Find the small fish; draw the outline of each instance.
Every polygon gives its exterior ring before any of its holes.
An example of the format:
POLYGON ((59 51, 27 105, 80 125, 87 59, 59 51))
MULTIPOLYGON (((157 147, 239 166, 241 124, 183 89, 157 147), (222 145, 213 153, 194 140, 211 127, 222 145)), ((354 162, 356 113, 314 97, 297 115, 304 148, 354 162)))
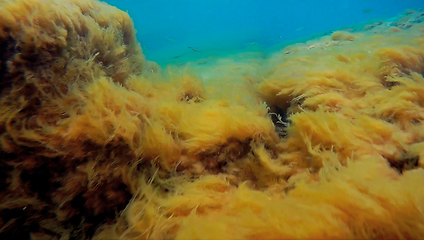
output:
POLYGON ((365 13, 369 13, 373 12, 373 9, 364 9, 360 12, 367 14, 365 13))
POLYGON ((199 50, 192 47, 187 47, 193 50, 195 52, 201 52, 199 50))
POLYGON ((273 37, 270 38, 272 39, 281 39, 282 37, 280 34, 279 36, 273 37))
POLYGON ((300 27, 295 30, 297 32, 303 30, 304 27, 300 27))
POLYGON ((249 46, 253 45, 256 45, 258 43, 254 42, 250 42, 252 43, 248 43, 244 45, 251 45, 249 46))
POLYGON ((166 40, 171 41, 176 41, 176 39, 174 38, 167 37, 166 40))
POLYGON ((184 55, 178 55, 176 56, 172 57, 175 59, 182 57, 184 55))

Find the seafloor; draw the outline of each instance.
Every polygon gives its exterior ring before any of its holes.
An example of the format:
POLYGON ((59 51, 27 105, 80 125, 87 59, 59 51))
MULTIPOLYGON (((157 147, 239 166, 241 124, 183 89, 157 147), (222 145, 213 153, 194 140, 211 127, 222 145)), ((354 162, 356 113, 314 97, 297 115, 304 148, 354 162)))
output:
POLYGON ((421 239, 424 233, 424 114, 424 12, 420 10, 406 12, 392 21, 382 21, 362 28, 336 31, 307 42, 291 45, 268 56, 257 52, 243 52, 226 57, 211 57, 185 64, 173 65, 163 69, 156 63, 146 60, 136 39, 133 24, 128 14, 101 2, 88 0, 0 0, 0 239, 292 239, 421 239))

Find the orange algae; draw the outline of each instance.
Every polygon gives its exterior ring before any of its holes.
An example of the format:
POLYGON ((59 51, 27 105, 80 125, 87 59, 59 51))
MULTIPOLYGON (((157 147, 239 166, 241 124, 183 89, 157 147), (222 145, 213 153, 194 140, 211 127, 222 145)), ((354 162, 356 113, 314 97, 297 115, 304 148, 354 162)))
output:
MULTIPOLYGON (((376 46, 381 37, 364 35, 347 44, 337 45, 327 44, 325 48, 300 50, 295 53, 283 57, 278 54, 260 65, 260 71, 265 80, 257 79, 257 72, 251 74, 247 81, 255 83, 264 100, 276 111, 291 113, 287 121, 281 116, 277 117, 276 125, 287 125, 286 134, 275 147, 263 145, 254 141, 250 144, 251 152, 237 160, 229 159, 218 175, 210 175, 187 181, 184 174, 165 181, 153 178, 151 184, 140 188, 140 194, 130 206, 141 205, 143 209, 132 209, 124 212, 114 231, 106 230, 98 236, 101 240, 103 234, 116 234, 124 239, 134 237, 138 239, 150 238, 201 239, 276 239, 284 238, 376 239, 419 239, 424 230, 424 221, 422 213, 424 196, 417 192, 424 179, 420 149, 422 138, 420 127, 423 116, 420 91, 424 90, 422 82, 422 45, 420 41, 410 42, 405 36, 421 36, 414 28, 389 37, 379 48, 367 48, 362 46, 376 46)), ((218 126, 226 120, 211 113, 218 126)), ((224 68, 217 63, 218 67, 211 66, 209 72, 224 68)), ((207 69, 202 68, 202 75, 210 76, 207 69)))
POLYGON ((1 234, 18 237, 19 222, 26 222, 22 231, 33 239, 52 238, 68 239, 72 236, 100 239, 337 239, 419 239, 424 233, 424 194, 418 189, 424 183, 423 150, 424 42, 420 23, 398 32, 377 23, 372 34, 340 32, 288 48, 264 60, 262 55, 240 54, 230 59, 209 60, 204 64, 189 68, 169 67, 164 71, 155 63, 146 61, 135 39, 132 22, 128 15, 101 2, 72 0, 62 1, 15 0, 0 2, 1 89, 0 128, 1 173, 6 177, 0 183, 1 234))

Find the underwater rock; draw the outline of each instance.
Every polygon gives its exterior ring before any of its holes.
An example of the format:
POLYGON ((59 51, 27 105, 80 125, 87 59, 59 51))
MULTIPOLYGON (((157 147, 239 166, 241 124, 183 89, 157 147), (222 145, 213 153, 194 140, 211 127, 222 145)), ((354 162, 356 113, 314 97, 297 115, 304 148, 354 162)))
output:
POLYGON ((96 161, 97 151, 102 151, 102 155, 117 154, 115 149, 107 153, 103 152, 104 147, 84 141, 73 147, 64 141, 63 135, 52 130, 69 117, 69 110, 85 104, 70 94, 73 90, 100 77, 104 77, 117 84, 124 84, 128 76, 141 73, 144 65, 144 57, 135 36, 133 24, 128 14, 101 2, 88 0, 69 0, 65 1, 45 0, 7 0, 0 2, 0 152, 3 175, 1 185, 0 223, 2 239, 24 239, 55 238, 68 239, 75 236, 78 231, 88 237, 93 234, 99 222, 114 220, 116 212, 124 208, 131 196, 119 173, 124 163, 113 163, 116 159, 104 157, 101 162, 96 161), (113 174, 111 168, 118 173, 113 174))
POLYGON ((334 41, 352 41, 356 38, 350 33, 345 31, 336 31, 331 35, 331 39, 334 41))

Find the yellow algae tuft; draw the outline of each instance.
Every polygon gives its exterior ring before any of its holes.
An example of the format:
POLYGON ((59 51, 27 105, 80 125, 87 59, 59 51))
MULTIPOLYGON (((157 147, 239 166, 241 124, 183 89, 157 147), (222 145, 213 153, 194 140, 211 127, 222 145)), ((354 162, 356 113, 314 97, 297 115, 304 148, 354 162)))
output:
POLYGON ((400 32, 403 30, 397 27, 391 27, 389 30, 393 32, 400 32))
POLYGON ((126 217, 130 227, 122 237, 137 236, 141 238, 160 238, 164 236, 162 231, 166 231, 168 237, 179 239, 213 239, 218 238, 233 239, 311 238, 329 238, 333 239, 344 238, 354 239, 361 238, 401 238, 406 230, 411 238, 419 238, 424 221, 420 213, 422 207, 411 203, 422 201, 424 194, 415 193, 416 188, 412 185, 404 185, 415 181, 419 183, 424 181, 423 170, 415 170, 401 176, 388 166, 384 159, 375 155, 348 162, 347 167, 337 163, 337 156, 333 154, 329 160, 320 171, 320 180, 310 182, 307 176, 294 181, 296 187, 287 194, 254 190, 245 184, 234 187, 224 177, 214 176, 204 177, 194 182, 181 185, 171 194, 164 198, 145 187, 143 200, 136 200, 129 211, 126 217), (139 231, 141 224, 147 224, 144 232, 139 231), (160 218, 154 218, 149 214, 153 211, 160 218))

